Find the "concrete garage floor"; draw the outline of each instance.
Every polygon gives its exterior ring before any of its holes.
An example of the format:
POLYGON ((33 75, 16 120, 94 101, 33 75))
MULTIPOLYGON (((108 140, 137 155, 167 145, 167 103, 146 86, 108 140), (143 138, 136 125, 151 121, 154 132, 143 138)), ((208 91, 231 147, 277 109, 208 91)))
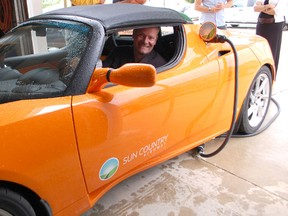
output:
MULTIPOLYGON (((221 153, 211 158, 193 157, 190 151, 146 171, 140 173, 120 183, 99 200, 95 206, 82 216, 197 216, 223 215, 244 216, 250 215, 265 216, 288 216, 288 135, 286 123, 288 122, 288 71, 286 66, 288 50, 288 34, 286 30, 283 34, 282 50, 277 80, 273 88, 273 96, 280 105, 281 109, 280 115, 270 128, 257 136, 246 138, 233 138, 221 153)), ((223 140, 218 140, 206 144, 205 152, 208 153, 214 150, 223 140)), ((276 111, 276 106, 272 103, 269 112, 269 117, 273 116, 276 111)), ((255 28, 249 31, 254 34, 255 28)))

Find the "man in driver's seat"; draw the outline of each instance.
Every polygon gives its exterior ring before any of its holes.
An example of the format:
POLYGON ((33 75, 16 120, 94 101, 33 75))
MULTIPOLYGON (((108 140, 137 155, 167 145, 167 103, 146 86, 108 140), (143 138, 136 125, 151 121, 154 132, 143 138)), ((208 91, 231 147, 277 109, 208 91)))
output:
POLYGON ((135 29, 133 31, 133 46, 124 46, 116 47, 108 56, 103 62, 103 67, 117 68, 127 63, 141 63, 152 64, 155 68, 165 65, 166 61, 159 53, 154 50, 154 46, 157 44, 158 34, 160 30, 158 27, 151 27, 147 28, 135 29))

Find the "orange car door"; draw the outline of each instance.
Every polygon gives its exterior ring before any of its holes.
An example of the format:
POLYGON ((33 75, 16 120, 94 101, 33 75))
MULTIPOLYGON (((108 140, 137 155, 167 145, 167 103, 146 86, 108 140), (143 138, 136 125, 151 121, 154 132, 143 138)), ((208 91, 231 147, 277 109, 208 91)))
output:
POLYGON ((191 137, 198 137, 205 125, 205 120, 212 104, 217 86, 218 73, 217 68, 218 62, 207 64, 214 70, 204 70, 208 65, 204 65, 195 69, 187 68, 186 70, 182 68, 164 72, 157 75, 158 80, 155 86, 147 88, 135 88, 119 86, 115 86, 103 89, 100 93, 80 95, 73 97, 73 111, 75 127, 80 155, 86 182, 89 193, 108 187, 110 182, 118 181, 140 170, 147 168, 145 165, 149 159, 156 158, 161 153, 166 153, 174 149, 180 149, 189 144, 191 137), (114 98, 107 97, 106 92, 109 92, 114 98))

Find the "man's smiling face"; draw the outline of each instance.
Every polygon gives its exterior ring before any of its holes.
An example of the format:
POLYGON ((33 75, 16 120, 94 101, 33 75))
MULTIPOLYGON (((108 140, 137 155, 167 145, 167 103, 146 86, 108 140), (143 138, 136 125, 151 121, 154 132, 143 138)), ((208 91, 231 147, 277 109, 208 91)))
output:
POLYGON ((156 28, 151 28, 135 29, 133 33, 134 45, 134 50, 135 54, 140 55, 145 55, 150 53, 153 49, 157 41, 159 30, 159 28, 155 27, 156 28))

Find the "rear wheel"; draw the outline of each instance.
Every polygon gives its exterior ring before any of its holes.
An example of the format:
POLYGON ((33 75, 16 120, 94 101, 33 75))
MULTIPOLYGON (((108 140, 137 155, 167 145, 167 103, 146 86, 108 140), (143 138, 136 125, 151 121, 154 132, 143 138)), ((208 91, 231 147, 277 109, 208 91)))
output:
POLYGON ((36 216, 35 212, 30 204, 24 197, 17 193, 9 189, 4 188, 0 188, 0 215, 3 216, 36 216))
POLYGON ((262 67, 259 71, 254 79, 244 102, 239 118, 239 128, 238 132, 246 134, 251 134, 256 132, 261 126, 267 114, 268 109, 270 104, 272 87, 272 78, 270 70, 266 67, 262 67))

